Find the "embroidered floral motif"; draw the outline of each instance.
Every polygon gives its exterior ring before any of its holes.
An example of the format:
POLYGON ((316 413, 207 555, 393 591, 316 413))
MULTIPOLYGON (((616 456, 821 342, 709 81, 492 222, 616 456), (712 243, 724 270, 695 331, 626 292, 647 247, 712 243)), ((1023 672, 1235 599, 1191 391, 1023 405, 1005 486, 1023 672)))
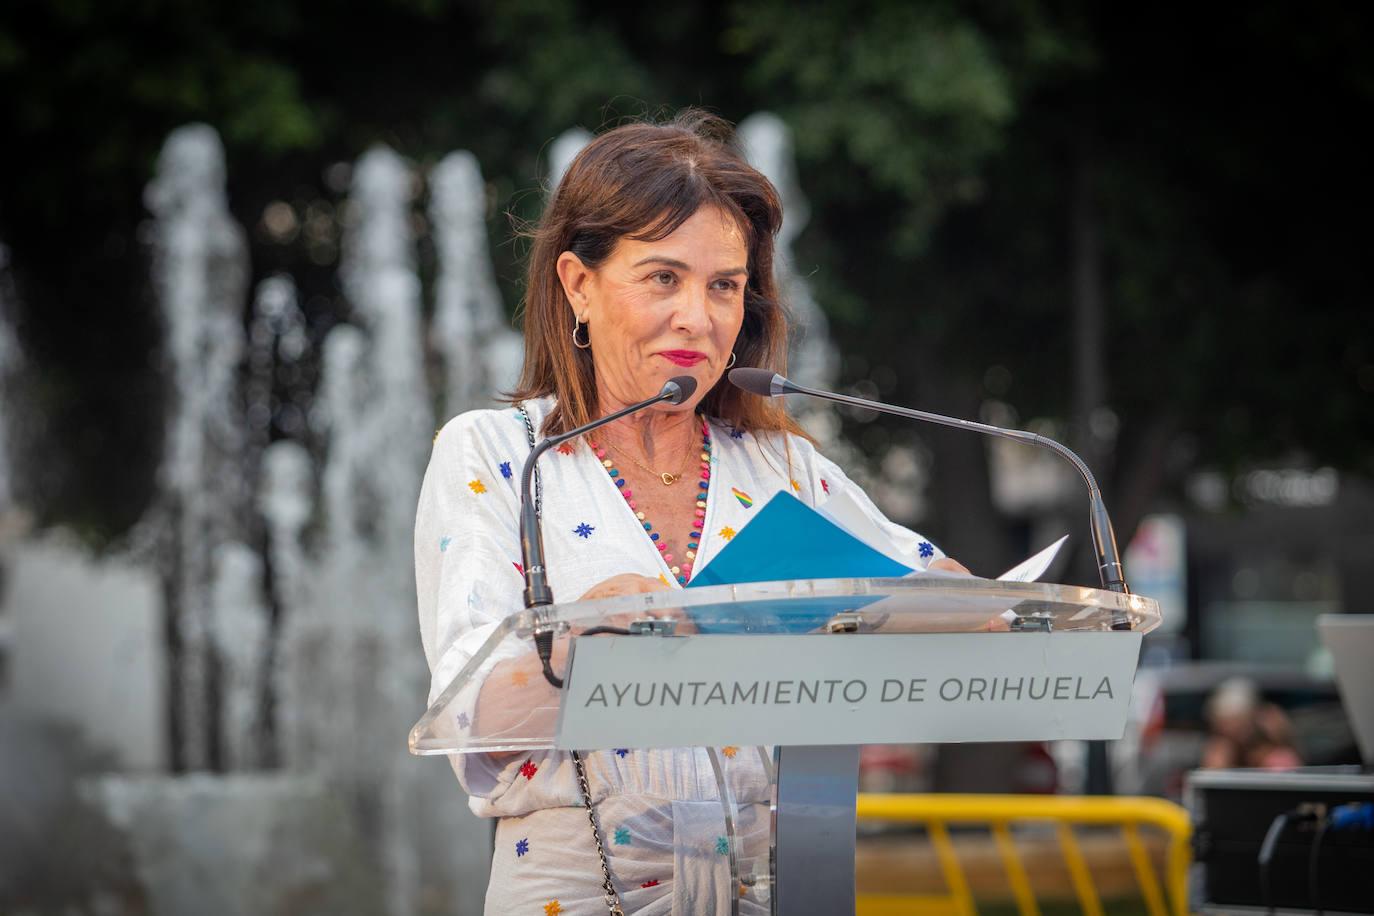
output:
POLYGON ((794 479, 790 479, 790 483, 795 492, 801 492, 801 486, 797 480, 793 478, 794 479))
POLYGON ((528 681, 528 677, 526 673, 522 671, 515 671, 512 675, 512 682, 515 687, 523 687, 527 685, 528 681))
POLYGON ((661 572, 658 577, 662 581, 665 586, 670 585, 667 579, 661 572))
POLYGON ((628 755, 629 750, 625 748, 615 748, 615 753, 622 759, 628 755))
POLYGON ((730 430, 730 436, 733 438, 738 439, 742 438, 744 434, 742 430, 732 427, 730 430))
POLYGON ((918 547, 919 551, 919 556, 923 558, 928 558, 933 556, 934 550, 933 545, 925 541, 920 542, 918 547))
POLYGON ((465 729, 469 727, 470 723, 470 719, 466 713, 461 712, 456 716, 456 721, 459 728, 465 729))
POLYGON ((585 539, 589 538, 591 533, 596 529, 592 526, 584 522, 576 528, 572 532, 585 539))
POLYGON ((729 846, 727 838, 722 836, 717 838, 715 845, 715 851, 720 854, 727 854, 729 851, 729 846))
POLYGON ((753 499, 746 493, 736 488, 732 487, 732 492, 744 508, 751 508, 753 504, 753 499))
POLYGON ((515 850, 517 857, 522 857, 529 851, 529 843, 528 838, 523 838, 515 843, 515 850))
POLYGON ((614 832, 613 837, 615 845, 628 845, 631 843, 630 836, 630 831, 626 828, 617 828, 614 832))
POLYGON ((451 541, 451 536, 444 536, 440 538, 439 548, 441 552, 445 552, 451 541))
POLYGON ((570 442, 566 442, 557 446, 557 451, 565 455, 572 455, 575 450, 575 446, 570 442))
POLYGON ((561 905, 557 899, 548 902, 543 906, 545 916, 557 916, 563 912, 561 905))
POLYGON ((731 539, 736 535, 736 531, 728 526, 725 526, 720 530, 719 535, 727 540, 731 539))
POLYGON ((468 487, 476 494, 482 494, 487 492, 485 485, 479 478, 468 483, 468 487))
POLYGON ((829 486, 827 480, 823 478, 821 478, 820 482, 824 491, 827 495, 829 492, 829 486))
POLYGON ((519 772, 529 780, 532 780, 538 769, 537 765, 533 764, 532 761, 527 759, 521 766, 519 772))
POLYGON ((503 478, 510 479, 512 476, 511 462, 508 461, 500 463, 499 468, 503 478))
POLYGON ((512 564, 523 577, 523 565, 519 563, 512 560, 512 564))
POLYGON ((658 886, 659 882, 657 879, 655 879, 641 884, 641 888, 648 888, 658 886))
POLYGON ((729 759, 734 759, 739 751, 739 746, 726 746, 721 749, 722 754, 729 759))

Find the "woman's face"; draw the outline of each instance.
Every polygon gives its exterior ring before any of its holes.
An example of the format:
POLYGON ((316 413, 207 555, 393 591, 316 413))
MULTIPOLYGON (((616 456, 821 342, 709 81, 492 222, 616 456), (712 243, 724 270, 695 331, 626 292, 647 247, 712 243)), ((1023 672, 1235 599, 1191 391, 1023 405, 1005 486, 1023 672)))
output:
POLYGON ((744 316, 743 295, 747 278, 748 251, 745 238, 734 218, 715 206, 704 206, 667 237, 653 242, 623 237, 599 268, 589 271, 572 252, 563 252, 558 263, 560 279, 576 317, 587 326, 602 414, 655 396, 668 379, 688 374, 699 382, 695 395, 676 410, 692 410, 724 373, 744 316))

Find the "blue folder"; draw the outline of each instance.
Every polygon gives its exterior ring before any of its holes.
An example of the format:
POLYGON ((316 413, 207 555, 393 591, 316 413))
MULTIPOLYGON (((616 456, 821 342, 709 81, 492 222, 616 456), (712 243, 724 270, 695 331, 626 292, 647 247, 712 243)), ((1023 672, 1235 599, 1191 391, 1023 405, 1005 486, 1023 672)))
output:
MULTIPOLYGON (((914 571, 861 541, 788 493, 776 493, 709 564, 694 573, 687 588, 732 584, 800 579, 900 577, 914 571)), ((755 631, 805 632, 822 626, 839 611, 855 609, 878 598, 824 597, 773 602, 763 601, 695 608, 701 632, 726 633, 755 631), (734 623, 702 622, 714 613, 734 619, 734 623)))

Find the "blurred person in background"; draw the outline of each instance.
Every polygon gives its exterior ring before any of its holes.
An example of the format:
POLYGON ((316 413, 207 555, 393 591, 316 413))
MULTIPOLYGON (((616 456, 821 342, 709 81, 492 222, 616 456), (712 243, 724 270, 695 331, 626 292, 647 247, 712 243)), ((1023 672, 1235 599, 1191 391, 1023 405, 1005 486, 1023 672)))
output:
POLYGON ((1201 768, 1216 769, 1246 767, 1288 769, 1301 766, 1302 762, 1293 743, 1291 725, 1287 716, 1277 705, 1263 700, 1256 684, 1248 678, 1232 677, 1219 684, 1206 703, 1206 716, 1210 730, 1200 764, 1201 768))

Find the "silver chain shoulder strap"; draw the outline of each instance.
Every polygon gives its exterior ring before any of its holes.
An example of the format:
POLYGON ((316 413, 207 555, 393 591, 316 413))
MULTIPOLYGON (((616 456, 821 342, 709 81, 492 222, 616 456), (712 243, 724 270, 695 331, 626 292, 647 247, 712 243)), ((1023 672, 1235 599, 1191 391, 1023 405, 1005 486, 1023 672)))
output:
MULTIPOLYGON (((597 823, 584 762, 580 753, 574 750, 570 752, 577 777, 583 804, 587 814, 603 877, 603 892, 610 916, 625 916, 612 879, 600 829, 597 823)), ((518 404, 516 409, 520 412, 525 425, 531 450, 535 445, 535 433, 532 421, 523 404, 518 404)), ((542 488, 539 474, 536 468, 534 476, 536 516, 542 516, 542 488)))
POLYGON ((602 840, 602 831, 599 829, 595 815, 585 768, 581 754, 575 750, 570 752, 574 763, 584 806, 586 810, 593 838, 600 861, 603 878, 603 890, 606 903, 611 916, 625 916, 621 905, 609 869, 608 861, 602 840))

